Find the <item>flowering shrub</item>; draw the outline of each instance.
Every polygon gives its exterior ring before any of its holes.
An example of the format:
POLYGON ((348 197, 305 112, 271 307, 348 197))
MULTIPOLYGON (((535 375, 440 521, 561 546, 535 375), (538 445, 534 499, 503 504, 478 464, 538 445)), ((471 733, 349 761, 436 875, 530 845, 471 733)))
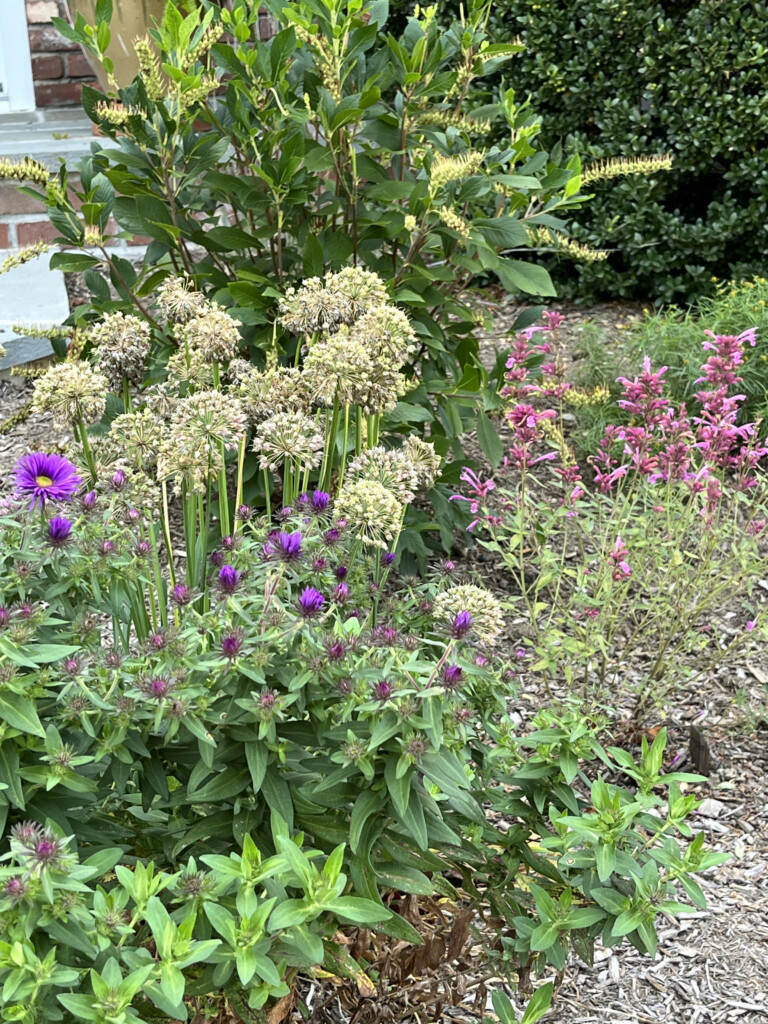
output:
MULTIPOLYGON (((479 392, 494 396, 473 333, 483 314, 471 303, 471 283, 491 272, 513 291, 553 295, 548 273, 528 259, 531 228, 558 224, 581 202, 578 158, 562 166, 535 147, 540 123, 509 89, 478 110, 466 110, 465 100, 470 83, 492 73, 520 50, 517 44, 489 44, 485 32, 490 2, 477 0, 447 31, 436 22, 436 7, 418 8, 400 39, 386 34, 386 4, 331 1, 271 5, 281 30, 266 43, 258 40, 260 2, 237 0, 232 5, 192 4, 186 18, 172 2, 151 38, 136 42, 140 73, 132 85, 109 95, 84 87, 85 110, 107 139, 81 166, 79 186, 64 169, 55 177, 33 161, 22 161, 3 172, 28 183, 26 190, 40 199, 69 251, 52 255, 52 268, 83 272, 93 300, 74 311, 78 325, 120 310, 153 324, 150 296, 167 275, 185 274, 200 291, 228 308, 236 322, 231 341, 262 366, 267 353, 285 352, 291 362, 305 324, 289 316, 278 319, 278 304, 304 278, 322 278, 353 263, 384 278, 377 304, 388 298, 409 315, 415 339, 407 356, 420 371, 419 388, 393 412, 392 426, 413 430, 428 421, 445 454, 470 426, 479 392), (109 247, 115 223, 119 233, 152 239, 139 268, 109 247), (485 144, 491 121, 507 125, 501 143, 485 144)), ((94 27, 57 21, 59 30, 88 49, 109 70, 109 2, 96 5, 94 27)), ((325 319, 326 310, 318 309, 317 329, 325 331, 345 322, 325 319)), ((140 359, 144 337, 136 330, 133 344, 140 359)))
POLYGON ((736 393, 747 346, 755 345, 754 329, 737 336, 706 333, 703 348, 708 355, 695 394, 695 408, 674 404, 664 393, 666 366, 654 371, 648 358, 637 378, 621 378, 620 406, 629 423, 607 425, 590 463, 592 481, 587 483, 562 431, 565 404, 591 400, 591 396, 570 387, 557 354, 558 314, 547 315, 547 324, 519 334, 508 361, 505 389, 512 442, 505 465, 514 475, 514 489, 503 488, 464 469, 466 492, 453 500, 467 500, 473 517, 468 529, 491 537, 480 542, 501 554, 518 590, 513 600, 527 623, 532 669, 566 681, 591 705, 615 706, 615 693, 628 686, 635 690, 639 717, 652 702, 661 703, 685 675, 708 671, 756 627, 757 617, 748 597, 768 566, 761 539, 768 519, 765 482, 757 467, 767 452, 753 423, 738 423, 744 395, 736 393), (717 612, 732 601, 742 608, 743 633, 725 641, 718 631, 717 612), (640 659, 641 670, 634 680, 628 670, 631 658, 640 659), (539 462, 551 465, 551 476, 533 471, 539 462))
MULTIPOLYGON (((635 764, 623 751, 603 751, 592 726, 542 711, 533 733, 518 735, 506 709, 519 661, 501 646, 505 622, 496 597, 446 563, 424 579, 394 576, 394 553, 407 505, 440 471, 433 448, 415 437, 394 450, 377 444, 379 410, 400 387, 394 367, 410 337, 400 319, 379 348, 371 344, 348 362, 309 358, 322 345, 356 353, 343 328, 310 338, 304 367, 261 371, 234 362, 226 315, 177 282, 167 284, 160 300, 179 346, 168 381, 137 394, 128 385, 109 429, 88 433, 85 425, 103 411, 107 376, 135 363, 144 335, 127 317, 104 319, 95 369, 85 361, 54 365, 39 382, 35 400, 75 427, 74 460, 34 452, 19 460, 15 488, 0 506, 0 809, 5 826, 0 874, 0 1005, 6 1018, 26 1022, 172 1020, 227 1011, 244 1020, 291 993, 297 973, 317 967, 360 983, 368 962, 370 929, 411 945, 420 942, 418 899, 436 894, 493 922, 507 967, 524 974, 563 965, 570 940, 587 957, 596 939, 655 952, 654 916, 677 908, 680 891, 701 906, 704 897, 691 874, 720 862, 691 836, 684 819, 697 803, 677 786, 694 776, 662 776, 663 733, 635 764), (242 501, 247 424, 257 439, 267 502, 254 508, 242 501), (634 793, 597 777, 599 759, 629 778, 634 793), (486 806, 515 823, 504 831, 486 817, 486 806), (359 954, 353 959, 344 936, 356 927, 359 954), (236 472, 229 478, 224 457, 237 452, 236 472)), ((283 316, 304 316, 306 306, 288 297, 283 316)), ((528 1020, 545 1009, 549 988, 533 1004, 528 1020)))

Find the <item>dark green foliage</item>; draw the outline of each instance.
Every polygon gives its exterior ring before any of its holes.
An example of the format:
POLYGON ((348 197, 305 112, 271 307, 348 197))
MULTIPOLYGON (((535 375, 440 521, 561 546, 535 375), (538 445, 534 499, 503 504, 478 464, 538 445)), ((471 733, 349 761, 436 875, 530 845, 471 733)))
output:
POLYGON ((686 301, 713 291, 712 277, 747 277, 765 270, 765 225, 768 218, 768 107, 768 51, 764 45, 768 8, 765 2, 626 3, 621 0, 568 0, 539 6, 523 0, 502 0, 494 6, 493 34, 498 41, 520 35, 526 48, 514 64, 514 84, 519 96, 530 94, 533 107, 541 117, 546 145, 560 139, 578 149, 585 168, 598 159, 669 153, 674 157, 674 170, 649 179, 634 177, 595 185, 595 199, 584 207, 572 236, 594 246, 615 250, 607 262, 576 264, 564 261, 553 268, 564 290, 589 301, 599 296, 650 296, 659 301, 686 301))

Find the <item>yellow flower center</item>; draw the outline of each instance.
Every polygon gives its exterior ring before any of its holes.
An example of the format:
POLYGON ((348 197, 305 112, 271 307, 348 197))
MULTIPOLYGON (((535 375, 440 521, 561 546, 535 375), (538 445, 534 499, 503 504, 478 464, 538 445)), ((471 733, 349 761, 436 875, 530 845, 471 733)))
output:
POLYGON ((52 485, 53 481, 50 477, 43 475, 38 475, 35 479, 36 484, 40 487, 48 487, 52 485))

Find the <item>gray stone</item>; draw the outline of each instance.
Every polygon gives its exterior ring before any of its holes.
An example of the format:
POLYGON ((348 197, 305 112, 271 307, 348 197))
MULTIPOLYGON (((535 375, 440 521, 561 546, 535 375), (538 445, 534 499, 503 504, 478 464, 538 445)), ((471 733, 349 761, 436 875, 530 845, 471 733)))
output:
MULTIPOLYGON (((69 306, 63 273, 49 270, 50 252, 0 275, 0 343, 6 350, 6 355, 0 363, 0 372, 9 371, 12 366, 25 364, 52 355, 51 343, 44 337, 25 337, 13 330, 14 325, 58 326, 69 316, 69 306)), ((0 263, 11 253, 0 250, 0 263)))

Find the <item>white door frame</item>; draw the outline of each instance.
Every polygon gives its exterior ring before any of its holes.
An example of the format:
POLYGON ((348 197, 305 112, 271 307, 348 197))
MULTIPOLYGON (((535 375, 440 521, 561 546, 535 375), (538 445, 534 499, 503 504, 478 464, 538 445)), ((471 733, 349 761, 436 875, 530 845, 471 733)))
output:
POLYGON ((25 0, 0 0, 0 114, 5 113, 36 110, 27 24, 25 0))

